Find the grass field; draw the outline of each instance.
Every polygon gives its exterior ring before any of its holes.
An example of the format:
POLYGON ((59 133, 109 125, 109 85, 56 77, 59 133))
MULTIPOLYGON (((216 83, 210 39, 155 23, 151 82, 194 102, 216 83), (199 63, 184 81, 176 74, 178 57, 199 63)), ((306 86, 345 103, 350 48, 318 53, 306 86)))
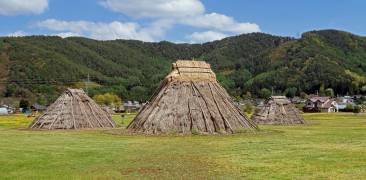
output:
POLYGON ((364 179, 366 174, 366 115, 337 114, 304 114, 309 125, 303 126, 261 126, 261 131, 257 133, 246 133, 231 135, 201 136, 155 136, 151 137, 141 136, 118 135, 117 131, 123 131, 123 127, 132 119, 134 115, 129 115, 123 118, 119 116, 114 117, 121 129, 117 130, 106 130, 48 131, 31 131, 23 129, 33 120, 20 115, 0 117, 0 179, 133 179, 137 178, 190 179, 236 179, 240 178, 257 179, 364 179))

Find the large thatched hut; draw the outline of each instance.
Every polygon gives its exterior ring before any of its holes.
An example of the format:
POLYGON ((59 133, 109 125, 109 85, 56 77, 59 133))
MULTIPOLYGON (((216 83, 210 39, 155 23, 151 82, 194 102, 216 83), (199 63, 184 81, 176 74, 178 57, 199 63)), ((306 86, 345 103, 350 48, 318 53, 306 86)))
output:
POLYGON ((116 127, 115 123, 112 119, 110 114, 105 111, 90 98, 86 94, 83 90, 79 89, 67 89, 53 104, 49 106, 45 112, 34 120, 30 127, 36 129, 47 129, 51 130, 56 129, 70 129, 93 128, 111 128, 116 127))
POLYGON ((269 124, 280 125, 301 124, 305 124, 305 122, 299 110, 284 96, 273 96, 262 106, 258 107, 252 117, 252 119, 255 123, 260 124, 269 124))
POLYGON ((179 60, 175 63, 173 63, 171 72, 163 81, 160 87, 149 103, 142 108, 139 113, 127 128, 133 131, 148 134, 171 133, 181 133, 185 134, 198 133, 210 134, 215 133, 232 133, 241 128, 255 129, 258 127, 253 123, 233 104, 232 100, 224 88, 220 86, 216 79, 216 77, 209 64, 203 61, 191 61, 179 60))

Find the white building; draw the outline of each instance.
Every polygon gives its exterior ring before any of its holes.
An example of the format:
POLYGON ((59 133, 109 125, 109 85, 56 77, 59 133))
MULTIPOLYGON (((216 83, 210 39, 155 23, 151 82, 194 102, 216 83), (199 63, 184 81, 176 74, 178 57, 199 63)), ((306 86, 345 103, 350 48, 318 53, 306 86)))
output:
POLYGON ((6 108, 1 107, 0 110, 0 115, 8 115, 8 109, 6 108))

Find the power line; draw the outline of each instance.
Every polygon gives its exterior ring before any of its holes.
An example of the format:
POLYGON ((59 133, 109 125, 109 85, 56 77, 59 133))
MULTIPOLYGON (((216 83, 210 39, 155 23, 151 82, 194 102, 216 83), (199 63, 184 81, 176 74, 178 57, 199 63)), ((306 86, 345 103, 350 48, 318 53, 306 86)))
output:
POLYGON ((8 84, 12 83, 21 84, 46 84, 48 83, 53 84, 68 83, 72 83, 83 82, 79 80, 61 80, 63 81, 57 80, 58 81, 54 80, 9 80, 7 81, 0 81, 0 84, 8 84))
MULTIPOLYGON (((82 81, 82 79, 90 78, 92 76, 87 75, 86 77, 77 78, 73 78, 57 77, 53 77, 49 79, 34 78, 30 78, 26 79, 22 78, 18 80, 10 80, 13 81, 53 81, 57 80, 66 81, 82 81)), ((93 77, 91 78, 98 79, 97 77, 93 77)), ((4 80, 2 81, 7 81, 5 80, 4 80)))
POLYGON ((88 85, 90 81, 90 77, 88 72, 87 81, 85 83, 86 94, 89 95, 88 90, 88 85))
POLYGON ((89 75, 89 74, 84 78, 74 78, 70 79, 64 78, 41 79, 35 79, 37 78, 31 79, 33 78, 27 79, 7 80, 0 80, 0 84, 10 84, 12 83, 22 85, 41 85, 45 84, 52 85, 64 85, 62 84, 68 85, 74 83, 84 83, 86 89, 88 88, 91 82, 94 82, 100 84, 109 84, 113 82, 118 83, 120 82, 115 80, 111 79, 111 81, 106 81, 99 78, 101 77, 95 77, 89 75))
MULTIPOLYGON (((29 79, 25 80, 16 80, 0 81, 0 84, 9 84, 13 83, 18 84, 28 84, 32 85, 32 84, 36 85, 43 84, 66 84, 77 83, 81 83, 86 80, 80 79, 82 80, 60 80, 62 79, 54 80, 42 80, 29 79)), ((102 81, 96 80, 92 81, 98 83, 102 83, 102 81)), ((87 81, 90 82, 90 78, 89 77, 87 81)))
POLYGON ((107 82, 99 80, 88 80, 82 79, 80 80, 75 80, 53 81, 49 80, 35 81, 34 80, 28 81, 20 81, 16 80, 4 81, 0 81, 0 85, 14 84, 23 85, 68 85, 76 83, 83 83, 85 87, 87 86, 89 87, 92 82, 95 83, 102 85, 106 85, 117 84, 121 82, 114 82, 116 83, 111 82, 107 82))

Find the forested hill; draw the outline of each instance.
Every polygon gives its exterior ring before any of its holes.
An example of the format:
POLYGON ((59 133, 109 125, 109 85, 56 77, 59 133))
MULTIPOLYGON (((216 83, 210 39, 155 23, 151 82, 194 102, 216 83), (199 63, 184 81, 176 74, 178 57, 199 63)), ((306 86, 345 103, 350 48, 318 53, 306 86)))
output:
POLYGON ((253 95, 261 95, 272 88, 277 93, 312 93, 323 88, 332 88, 338 94, 345 94, 366 93, 366 38, 344 32, 333 30, 305 32, 300 39, 276 36, 260 33, 246 34, 204 44, 175 44, 167 42, 151 43, 129 40, 99 41, 83 38, 65 38, 45 36, 17 37, 6 37, 0 38, 0 90, 3 96, 28 98, 45 103, 54 100, 65 87, 85 87, 85 81, 89 74, 91 83, 87 83, 90 96, 101 93, 112 92, 125 99, 143 101, 149 98, 165 75, 170 71, 171 63, 177 59, 198 59, 208 61, 214 69, 221 84, 226 87, 232 96, 239 97, 249 92, 253 95))

